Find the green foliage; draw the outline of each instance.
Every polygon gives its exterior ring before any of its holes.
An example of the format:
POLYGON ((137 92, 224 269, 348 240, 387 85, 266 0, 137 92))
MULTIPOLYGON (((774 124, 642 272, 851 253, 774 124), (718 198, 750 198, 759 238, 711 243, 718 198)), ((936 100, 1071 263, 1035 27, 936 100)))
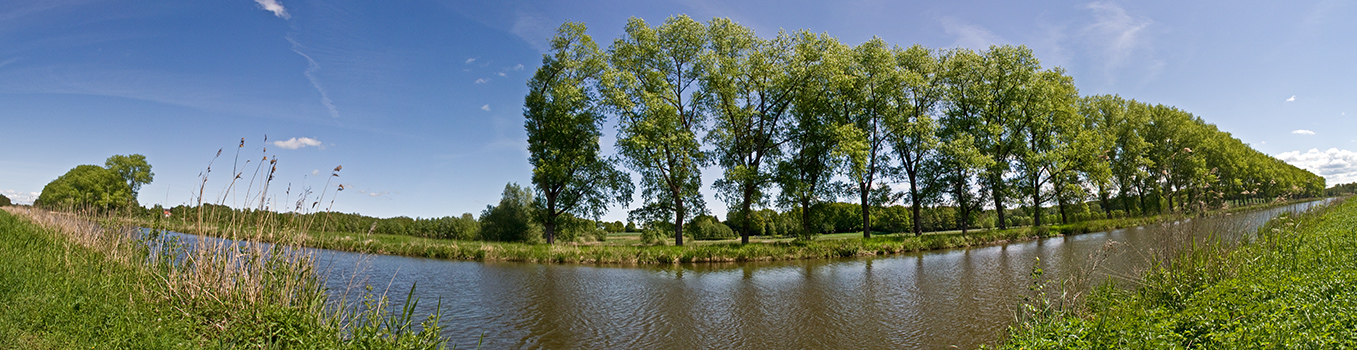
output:
POLYGON ((696 88, 702 73, 702 55, 710 40, 706 27, 686 16, 675 16, 655 28, 638 18, 629 19, 623 37, 615 41, 608 51, 610 68, 601 80, 600 89, 608 109, 618 117, 617 151, 628 167, 640 174, 642 193, 646 204, 632 213, 639 222, 666 216, 673 219, 675 244, 681 246, 683 221, 705 211, 705 203, 700 193, 701 184, 700 168, 708 162, 707 152, 702 151, 699 133, 703 131, 706 117, 697 101, 701 96, 696 88))
POLYGON ((1357 347, 1357 291, 1349 287, 1357 283, 1357 227, 1357 202, 1346 202, 1295 217, 1281 216, 1262 227, 1253 241, 1237 248, 1217 245, 1194 245, 1192 249, 1160 264, 1140 278, 1141 284, 1133 290, 1121 290, 1108 285, 1098 289, 1083 307, 1032 314, 1010 328, 1009 340, 1002 347, 1014 349, 1165 348, 1296 348, 1324 349, 1357 347))
POLYGON ((132 192, 132 196, 135 198, 142 185, 150 183, 153 180, 154 174, 151 170, 151 166, 146 160, 145 156, 140 154, 132 154, 130 155, 115 155, 108 158, 105 163, 106 168, 115 172, 127 183, 132 192))
POLYGON ((504 189, 501 200, 498 205, 489 205, 482 213, 480 217, 480 239, 491 241, 518 242, 535 243, 542 240, 542 227, 536 220, 533 192, 514 183, 508 183, 504 189))
POLYGON ((532 181, 540 198, 539 202, 547 243, 555 243, 558 218, 566 214, 591 217, 600 217, 611 203, 627 203, 631 198, 633 187, 630 176, 616 168, 614 159, 601 157, 599 140, 604 117, 599 109, 597 93, 593 89, 606 67, 603 54, 585 31, 585 24, 568 22, 560 26, 559 33, 552 41, 552 52, 543 56, 543 64, 528 83, 530 91, 525 100, 525 127, 528 138, 529 161, 534 167, 532 181))
POLYGON ((685 227, 685 234, 697 240, 719 240, 730 239, 736 237, 735 233, 730 227, 725 224, 720 222, 714 217, 707 215, 699 215, 689 225, 685 227))
POLYGON ((12 205, 11 199, 6 196, 0 195, 0 206, 7 206, 12 205))
POLYGON ((135 198, 131 189, 121 176, 117 172, 102 167, 91 165, 79 165, 46 185, 39 197, 35 202, 35 206, 52 209, 69 210, 85 210, 108 211, 135 206, 135 198))

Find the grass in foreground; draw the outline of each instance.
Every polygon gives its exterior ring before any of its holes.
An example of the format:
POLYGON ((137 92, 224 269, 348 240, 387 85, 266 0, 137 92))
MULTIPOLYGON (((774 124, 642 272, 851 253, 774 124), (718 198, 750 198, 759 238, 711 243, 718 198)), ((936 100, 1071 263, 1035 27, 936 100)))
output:
POLYGON ((309 258, 278 251, 262 251, 250 244, 228 247, 200 244, 193 248, 163 250, 164 254, 149 251, 138 230, 107 228, 73 215, 9 207, 0 213, 0 280, 0 348, 36 349, 279 348, 320 349, 343 348, 382 349, 427 349, 443 347, 436 316, 417 329, 410 320, 411 306, 394 312, 384 296, 369 296, 362 305, 327 302, 327 292, 314 274, 309 258))
POLYGON ((1020 314, 1021 322, 1010 328, 1010 337, 1003 347, 1012 349, 1169 348, 1282 348, 1327 349, 1357 348, 1357 260, 1357 201, 1349 201, 1296 216, 1282 216, 1262 228, 1254 240, 1236 247, 1200 245, 1149 271, 1134 290, 1126 290, 1105 286, 1097 290, 1085 304, 1068 308, 1054 307, 1049 300, 1028 304, 1020 314))

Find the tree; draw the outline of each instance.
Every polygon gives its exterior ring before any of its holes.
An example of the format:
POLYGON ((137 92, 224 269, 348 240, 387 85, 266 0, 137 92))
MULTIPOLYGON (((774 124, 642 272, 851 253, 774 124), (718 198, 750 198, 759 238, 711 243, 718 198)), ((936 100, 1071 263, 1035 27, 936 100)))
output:
POLYGON ((899 111, 889 106, 902 91, 900 74, 895 68, 895 54, 881 38, 874 38, 852 49, 850 63, 844 67, 836 96, 835 108, 840 124, 836 134, 840 139, 840 153, 847 159, 845 174, 853 184, 853 191, 860 199, 863 238, 871 238, 871 208, 877 204, 871 201, 878 176, 888 173, 890 169, 890 160, 887 154, 887 130, 884 122, 899 111))
POLYGON ((8 206, 12 205, 11 199, 7 197, 8 196, 0 195, 0 196, 0 206, 8 206))
POLYGON ((796 51, 802 61, 815 63, 808 68, 802 89, 798 90, 790 112, 791 121, 788 126, 785 155, 776 165, 776 181, 779 187, 779 205, 786 208, 796 207, 800 221, 798 234, 802 238, 809 238, 822 230, 814 219, 820 204, 834 196, 834 188, 830 185, 835 170, 841 166, 842 158, 834 156, 838 143, 834 126, 832 92, 836 90, 831 84, 841 77, 833 70, 841 64, 843 45, 828 35, 811 35, 805 34, 798 43, 796 51))
POLYGON ((924 198, 929 197, 921 188, 925 183, 920 178, 922 165, 934 155, 938 146, 937 130, 938 126, 932 115, 945 96, 944 73, 946 57, 918 44, 896 54, 896 65, 903 78, 903 92, 893 104, 898 111, 885 120, 891 146, 900 159, 899 167, 908 182, 913 222, 913 231, 917 237, 923 233, 920 217, 924 198))
POLYGON ((640 174, 645 205, 632 212, 635 221, 647 222, 660 216, 672 216, 675 245, 683 245, 683 221, 693 215, 705 211, 705 203, 700 194, 700 167, 707 164, 707 156, 701 149, 700 136, 705 118, 699 102, 702 95, 698 85, 702 74, 700 61, 708 41, 707 28, 686 16, 669 17, 662 25, 652 28, 639 18, 630 19, 623 36, 608 49, 612 67, 601 81, 601 91, 610 110, 618 116, 618 134, 616 146, 626 165, 640 174))
POLYGON ((601 157, 599 141, 604 118, 596 102, 598 98, 592 88, 607 66, 601 51, 587 34, 583 23, 567 22, 560 27, 558 35, 551 41, 552 53, 543 55, 543 64, 528 83, 530 92, 525 99, 525 128, 528 136, 529 160, 534 168, 532 180, 539 198, 546 243, 555 243, 558 218, 565 214, 596 218, 602 215, 610 203, 626 203, 634 192, 630 176, 615 167, 616 160, 601 157))
POLYGON ((1007 227, 1005 215, 1007 196, 1009 192, 1006 181, 1013 164, 1015 153, 1021 145, 1017 136, 1026 126, 1021 124, 1034 119, 1021 117, 1023 97, 1028 94, 1039 72, 1040 65, 1030 49, 1024 46, 1005 46, 991 46, 982 56, 967 50, 957 50, 949 77, 952 120, 966 119, 965 123, 972 126, 976 146, 993 161, 980 177, 982 185, 988 190, 997 215, 997 225, 1001 230, 1007 227))
POLYGON ((924 168, 928 174, 925 179, 934 184, 926 187, 943 188, 957 208, 955 224, 965 235, 984 199, 984 195, 977 195, 972 189, 986 170, 994 168, 995 159, 992 154, 981 148, 976 134, 985 135, 977 131, 982 127, 993 128, 982 120, 981 116, 989 101, 989 90, 983 88, 983 78, 980 74, 984 64, 984 57, 968 49, 959 49, 950 53, 943 72, 946 89, 943 117, 939 129, 938 156, 924 168))
POLYGON ((146 160, 145 156, 140 154, 133 154, 129 155, 115 155, 108 158, 105 163, 105 167, 117 173, 128 185, 131 190, 132 198, 136 197, 141 186, 151 182, 154 175, 151 171, 151 167, 146 160))
POLYGON ((774 181, 776 160, 781 154, 781 147, 787 140, 788 115, 811 62, 795 51, 799 39, 810 35, 804 32, 794 36, 781 32, 774 40, 761 40, 751 30, 724 18, 717 18, 710 23, 711 49, 703 81, 703 89, 707 94, 704 101, 715 118, 715 127, 706 137, 715 146, 714 157, 724 170, 723 178, 713 183, 719 194, 742 218, 740 228, 741 244, 747 244, 752 230, 748 218, 753 206, 765 204, 764 192, 774 181))
POLYGON ((1021 183, 1018 187, 1026 190, 1032 206, 1034 227, 1042 226, 1043 212, 1042 205, 1050 199, 1057 199, 1069 181, 1069 174, 1081 168, 1088 154, 1097 154, 1095 132, 1082 132, 1082 124, 1075 107, 1078 96, 1071 78, 1058 68, 1037 73, 1024 89, 1020 90, 1022 95, 1018 97, 1016 112, 1011 116, 1017 126, 1012 135, 1015 142, 1014 159, 1021 183), (1054 187, 1051 192, 1042 192, 1047 186, 1054 187))
POLYGON ((135 205, 135 199, 132 195, 132 190, 120 175, 116 171, 93 165, 79 165, 46 185, 39 197, 35 202, 36 206, 52 209, 66 210, 87 209, 102 211, 109 211, 135 205))
POLYGON ((505 188, 502 194, 502 198, 498 205, 488 205, 480 217, 480 235, 482 240, 533 243, 540 242, 542 235, 542 227, 534 219, 534 197, 532 191, 510 182, 505 188))

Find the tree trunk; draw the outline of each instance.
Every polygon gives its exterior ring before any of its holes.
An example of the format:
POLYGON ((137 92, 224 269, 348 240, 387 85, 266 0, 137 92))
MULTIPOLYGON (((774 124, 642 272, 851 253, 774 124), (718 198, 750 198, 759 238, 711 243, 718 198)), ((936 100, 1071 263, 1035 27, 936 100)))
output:
POLYGON ((554 244, 556 222, 557 214, 555 210, 555 196, 553 195, 547 197, 547 213, 544 225, 544 232, 547 244, 554 244))
POLYGON ((1062 224, 1069 224, 1068 218, 1067 211, 1067 204, 1065 200, 1062 196, 1057 195, 1058 202, 1061 219, 1062 224))
POLYGON ((801 217, 802 235, 806 237, 811 237, 814 232, 811 226, 810 207, 809 198, 803 197, 801 201, 801 217))
POLYGON ((1007 228, 1003 203, 1002 188, 1001 180, 999 175, 997 174, 992 175, 991 181, 992 186, 991 190, 997 216, 997 221, 996 225, 998 229, 1003 230, 1007 228))
POLYGON ((916 236, 921 236, 922 232, 922 228, 920 219, 921 209, 921 201, 919 197, 917 186, 916 173, 912 171, 908 173, 910 184, 911 209, 912 213, 911 221, 913 225, 913 229, 916 236))
POLYGON ((746 185, 743 193, 744 197, 742 205, 742 219, 741 244, 748 244, 750 235, 750 218, 751 204, 754 188, 752 185, 746 185))
POLYGON ((870 183, 859 183, 861 204, 863 238, 871 238, 870 213, 869 199, 870 183))
MULTIPOLYGON (((958 205, 958 209, 960 216, 957 220, 957 224, 963 235, 963 236, 967 234, 970 205, 969 207, 969 199, 964 192, 964 176, 959 176, 962 180, 955 183, 955 190, 954 195, 957 200, 958 205)), ((963 175, 959 171, 959 175, 963 175)))
POLYGON ((1044 216, 1042 212, 1040 192, 1040 187, 1035 176, 1032 180, 1032 192, 1033 200, 1032 198, 1033 218, 1033 229, 1042 226, 1042 217, 1044 216))
POLYGON ((675 199, 675 241, 676 246, 683 246, 683 225, 684 209, 683 200, 678 191, 672 191, 675 199))

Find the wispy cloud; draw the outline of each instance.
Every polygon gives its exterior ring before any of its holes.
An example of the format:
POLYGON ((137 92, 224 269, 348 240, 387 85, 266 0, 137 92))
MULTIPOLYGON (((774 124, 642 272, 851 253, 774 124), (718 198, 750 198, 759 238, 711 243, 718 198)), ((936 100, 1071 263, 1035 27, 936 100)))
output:
POLYGON ((276 16, 280 18, 289 19, 290 15, 281 3, 277 0, 254 0, 262 9, 271 12, 276 16))
POLYGON ((1005 40, 992 32, 982 27, 968 23, 952 17, 945 17, 940 20, 945 32, 946 33, 955 37, 954 46, 976 50, 983 50, 988 48, 989 46, 1003 43, 1005 40))
POLYGON ((1085 27, 1085 33, 1090 36, 1094 43, 1102 46, 1105 62, 1104 68, 1110 71, 1120 66, 1139 50, 1148 49, 1149 45, 1145 30, 1155 22, 1147 18, 1130 16, 1126 10, 1114 3, 1106 1, 1089 3, 1086 8, 1093 12, 1095 22, 1085 27))
POLYGON ((481 78, 474 81, 474 84, 482 84, 490 82, 488 81, 490 80, 485 78, 481 78))
POLYGON ((469 58, 465 60, 465 64, 469 64, 474 62, 478 59, 476 58, 469 58))
POLYGON ((1315 133, 1314 131, 1303 129, 1299 129, 1291 132, 1293 134, 1310 135, 1314 135, 1315 133))
POLYGON ((503 77, 507 77, 506 73, 504 72, 498 72, 497 75, 503 77))
MULTIPOLYGON (((323 145, 322 141, 306 137, 297 138, 296 136, 287 140, 281 141, 274 141, 273 144, 279 147, 293 150, 310 146, 315 147, 319 147, 323 145)), ((319 172, 317 171, 313 171, 313 175, 319 172)))
POLYGON ((1323 151, 1316 149, 1311 149, 1303 154, 1299 151, 1285 152, 1276 157, 1285 162, 1315 173, 1325 178, 1329 184, 1349 183, 1357 180, 1357 152, 1333 148, 1323 151))
POLYGON ((511 68, 514 69, 512 70, 519 71, 525 69, 525 66, 522 64, 518 64, 511 68))
POLYGON ((541 52, 546 52, 550 50, 549 41, 556 29, 554 22, 545 16, 538 13, 530 12, 523 10, 519 10, 515 15, 514 23, 510 30, 510 32, 521 38, 531 46, 541 52))
POLYGON ((304 75, 321 96, 321 103, 327 110, 332 118, 338 118, 339 114, 338 110, 329 96, 327 91, 321 84, 315 73, 321 68, 312 57, 303 52, 304 47, 289 35, 284 38, 291 43, 291 50, 301 56, 305 58, 308 63, 308 67, 304 71, 304 75))
POLYGON ((491 110, 490 105, 487 104, 480 107, 480 109, 484 111, 489 111, 491 110))
POLYGON ((1287 102, 1294 102, 1296 100, 1296 96, 1294 95, 1293 95, 1285 100, 1287 102))

